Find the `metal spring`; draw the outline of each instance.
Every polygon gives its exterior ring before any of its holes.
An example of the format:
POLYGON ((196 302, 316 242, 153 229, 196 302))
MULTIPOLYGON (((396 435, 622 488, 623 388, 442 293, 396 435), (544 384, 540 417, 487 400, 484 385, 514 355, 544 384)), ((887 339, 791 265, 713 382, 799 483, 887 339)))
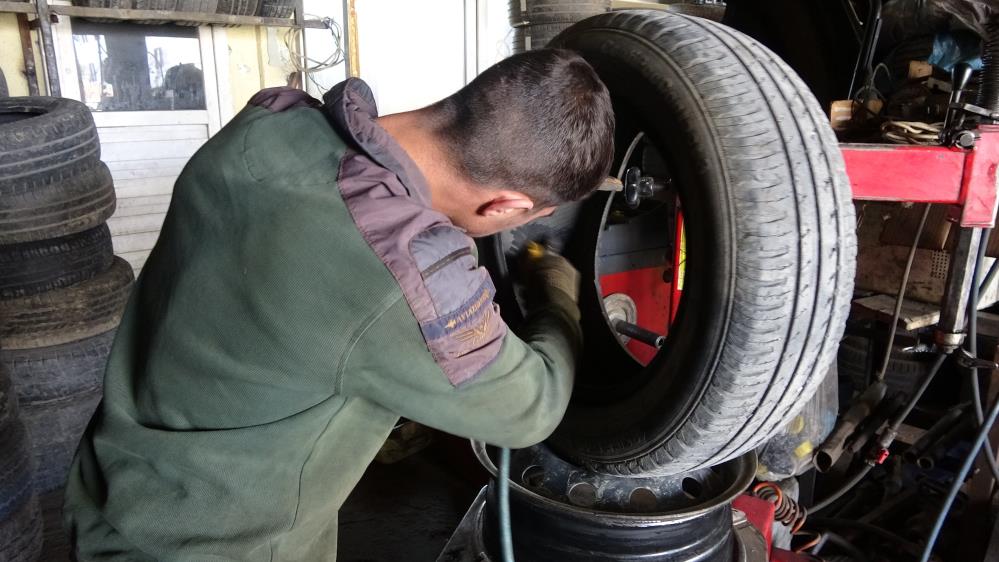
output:
POLYGON ((807 509, 801 506, 794 500, 786 496, 783 491, 777 484, 770 482, 762 482, 753 487, 752 492, 754 496, 767 501, 775 505, 774 520, 791 528, 791 533, 796 533, 803 527, 807 518, 807 509))

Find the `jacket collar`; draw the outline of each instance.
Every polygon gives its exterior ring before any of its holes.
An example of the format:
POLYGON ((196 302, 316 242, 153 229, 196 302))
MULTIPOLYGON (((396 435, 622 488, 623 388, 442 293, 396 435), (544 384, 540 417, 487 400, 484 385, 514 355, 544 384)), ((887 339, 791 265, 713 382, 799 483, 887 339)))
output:
POLYGON ((378 164, 396 175, 410 196, 429 207, 430 203, 429 189, 425 177, 405 151, 374 119, 379 115, 371 88, 360 78, 349 78, 335 86, 324 95, 324 111, 340 132, 345 133, 357 148, 378 164))

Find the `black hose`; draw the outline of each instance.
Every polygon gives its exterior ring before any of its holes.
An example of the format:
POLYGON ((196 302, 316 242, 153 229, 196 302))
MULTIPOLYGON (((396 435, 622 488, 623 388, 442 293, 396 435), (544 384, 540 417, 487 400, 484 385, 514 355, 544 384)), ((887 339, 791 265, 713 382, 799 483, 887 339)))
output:
MULTIPOLYGON (((987 246, 992 231, 990 227, 981 230, 981 237, 973 273, 973 282, 969 297, 968 312, 968 349, 971 356, 977 359, 977 327, 979 292, 979 280, 987 246)), ((973 398, 973 409, 977 423, 982 424, 984 420, 984 416, 977 368, 971 367, 969 371, 973 398)), ((986 459, 996 484, 999 485, 999 466, 990 445, 987 441, 983 446, 982 452, 986 459)))
POLYGON ((815 555, 819 555, 826 544, 830 544, 834 545, 846 553, 857 562, 869 562, 868 557, 859 550, 853 543, 836 533, 828 531, 822 531, 822 537, 819 543, 811 550, 811 554, 815 555))
POLYGON ((843 528, 854 529, 871 534, 875 535, 893 542, 905 550, 913 554, 918 554, 921 548, 917 545, 896 534, 874 525, 849 519, 829 518, 809 518, 808 523, 808 527, 821 529, 830 528, 843 528))
POLYGON ((947 515, 977 456, 979 450, 985 442, 999 412, 999 400, 997 400, 991 408, 985 421, 982 425, 962 466, 955 478, 942 505, 921 556, 919 562, 928 562, 934 545, 939 536, 947 515))
POLYGON ((865 464, 863 468, 841 487, 827 497, 808 508, 808 513, 816 513, 828 507, 845 494, 852 489, 869 473, 872 468, 871 464, 865 464))
POLYGON ((932 205, 927 203, 924 207, 906 262, 896 300, 890 325, 887 346, 881 365, 875 376, 876 381, 883 382, 889 364, 898 322, 903 304, 908 281, 920 239, 932 205))

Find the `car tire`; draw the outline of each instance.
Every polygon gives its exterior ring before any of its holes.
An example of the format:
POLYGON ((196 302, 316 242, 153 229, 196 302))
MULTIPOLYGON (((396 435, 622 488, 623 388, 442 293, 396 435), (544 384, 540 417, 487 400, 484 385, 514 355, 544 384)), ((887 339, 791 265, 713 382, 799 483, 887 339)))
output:
POLYGON ((18 414, 14 388, 6 374, 0 369, 0 449, 3 453, 0 457, 0 560, 12 562, 33 562, 39 559, 42 548, 43 527, 37 497, 31 483, 31 467, 26 430, 18 414))
POLYGON ((60 400, 70 396, 89 394, 101 390, 105 366, 116 333, 112 330, 96 336, 55 346, 20 350, 0 349, 0 367, 11 376, 21 409, 60 400))
POLYGON ((95 391, 73 395, 46 403, 27 405, 21 408, 21 416, 28 431, 32 446, 31 454, 35 468, 32 475, 32 484, 37 494, 43 494, 64 486, 70 466, 83 433, 89 421, 101 400, 102 393, 100 389, 95 391))
POLYGON ((103 224, 115 211, 116 199, 112 177, 106 165, 101 161, 78 162, 68 169, 41 171, 28 178, 21 178, 6 185, 0 179, 0 245, 12 244, 51 239, 91 229, 103 224))
POLYGON ((611 1, 605 0, 509 0, 509 15, 511 24, 515 26, 526 22, 532 25, 558 23, 574 23, 586 18, 607 12, 611 9, 611 1))
POLYGON ((113 259, 113 251, 110 232, 106 225, 102 225, 80 233, 43 241, 0 246, 0 299, 4 300, 33 295, 52 290, 67 287, 91 279, 111 266, 113 259))
POLYGON ((293 2, 290 0, 260 0, 260 16, 262 17, 286 19, 292 17, 294 10, 293 2))
POLYGON ((10 374, 20 407, 21 415, 30 437, 31 451, 35 466, 32 482, 37 492, 42 493, 62 487, 79 440, 102 395, 103 374, 114 339, 114 330, 90 338, 49 347, 23 350, 0 350, 0 368, 10 374))
MULTIPOLYGON (((856 247, 853 212, 843 160, 827 118, 806 86, 785 63, 753 39, 715 22, 666 12, 634 10, 605 14, 580 22, 556 38, 552 45, 574 50, 587 59, 610 90, 617 118, 617 159, 638 131, 644 131, 667 160, 685 213, 687 285, 665 346, 647 367, 633 359, 610 328, 602 306, 595 251, 610 197, 602 191, 585 201, 572 240, 564 241, 566 255, 582 273, 581 309, 586 340, 569 409, 548 443, 562 455, 599 472, 624 475, 672 474, 722 463, 760 445, 787 423, 812 396, 835 357, 852 295, 856 247)), ((496 240, 482 256, 498 282, 501 310, 517 312, 507 289, 514 257, 496 240)))
MULTIPOLYGON (((872 376, 883 360, 882 353, 875 353, 871 339, 859 336, 848 336, 842 339, 838 354, 839 375, 847 380, 856 392, 861 392, 874 380, 872 376)), ((931 367, 933 354, 927 353, 916 354, 906 353, 902 346, 894 346, 885 373, 885 382, 889 390, 911 396, 931 367)))
POLYGON ((256 14, 258 7, 258 0, 218 0, 217 7, 217 13, 231 15, 252 16, 256 14))
POLYGON ((570 21, 565 23, 545 24, 523 26, 515 29, 514 34, 514 53, 519 53, 544 48, 560 33, 573 25, 570 21))
POLYGON ((75 163, 96 161, 100 156, 100 147, 96 128, 89 108, 80 102, 63 98, 45 97, 10 97, 0 99, 0 198, 15 196, 35 179, 46 181, 65 179, 72 175, 75 163))
POLYGON ((30 296, 0 301, 0 316, 6 320, 0 326, 0 349, 9 350, 28 349, 58 345, 98 335, 114 329, 118 324, 130 291, 134 275, 129 263, 120 257, 115 257, 110 268, 94 278, 64 289, 58 289, 30 296))

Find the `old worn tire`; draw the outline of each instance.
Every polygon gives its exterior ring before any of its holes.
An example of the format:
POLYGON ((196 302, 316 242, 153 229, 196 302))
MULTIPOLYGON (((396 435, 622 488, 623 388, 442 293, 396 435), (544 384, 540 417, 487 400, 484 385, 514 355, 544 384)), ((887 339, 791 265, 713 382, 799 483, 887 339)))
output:
POLYGON ((30 437, 31 451, 35 465, 33 483, 39 494, 62 486, 79 439, 102 394, 103 374, 114 338, 114 330, 85 339, 45 348, 0 351, 0 368, 10 374, 16 391, 21 414, 30 437))
POLYGON ((0 350, 0 368, 6 371, 13 381, 19 403, 22 408, 59 400, 69 396, 91 393, 101 389, 104 371, 115 334, 113 330, 88 338, 54 346, 21 350, 0 350))
MULTIPOLYGON (((169 11, 176 10, 179 0, 134 0, 134 8, 141 10, 167 10, 169 11)), ((154 22, 161 24, 166 22, 160 21, 154 22)), ((138 23, 144 23, 142 20, 138 23)))
POLYGON ((90 392, 75 394, 56 400, 25 405, 21 409, 21 416, 27 428, 32 445, 31 454, 35 468, 32 477, 32 483, 37 493, 42 494, 64 486, 70 465, 82 435, 102 396, 101 388, 90 392))
POLYGON ((217 9, 217 13, 223 14, 252 16, 255 15, 258 7, 258 0, 218 0, 217 9))
MULTIPOLYGON (((217 13, 218 5, 218 0, 178 0, 177 11, 182 12, 207 13, 213 14, 217 13)), ((182 26, 198 26, 203 24, 193 21, 176 21, 175 24, 182 26)))
POLYGON ((218 8, 218 0, 178 0, 177 6, 177 10, 183 12, 210 13, 216 13, 218 8))
MULTIPOLYGON (((133 0, 135 9, 144 10, 177 11, 178 0, 133 0)), ((135 23, 150 25, 162 25, 170 23, 169 21, 159 20, 135 20, 135 23)))
POLYGON ((108 168, 103 162, 93 160, 78 162, 64 169, 39 172, 32 176, 14 181, 6 185, 0 179, 0 244, 11 244, 50 239, 84 231, 102 225, 115 211, 116 199, 112 177, 108 168))
POLYGON ((18 414, 13 383, 0 368, 0 453, 0 530, 0 560, 12 562, 33 562, 39 558, 42 546, 42 525, 37 498, 31 483, 31 467, 26 430, 18 414))
POLYGON ((526 22, 533 25, 555 23, 574 23, 586 18, 610 11, 611 5, 610 0, 509 0, 509 15, 511 24, 516 25, 526 22))
MULTIPOLYGON (((883 357, 880 352, 875 353, 869 338, 858 336, 846 336, 841 343, 837 358, 840 376, 850 381, 855 391, 862 391, 873 378, 873 374, 880 366, 883 357)), ((932 366, 932 354, 906 354, 901 346, 894 346, 885 374, 885 382, 890 391, 911 395, 932 366)))
POLYGON ((517 53, 544 48, 560 33, 569 28, 573 23, 562 23, 550 24, 530 25, 517 28, 514 32, 514 52, 517 53))
POLYGON ((610 474, 673 474, 723 462, 758 446, 787 422, 813 394, 834 358, 848 310, 855 268, 854 218, 843 160, 828 120, 807 88, 788 66, 752 39, 712 21, 665 12, 636 10, 605 14, 577 23, 552 43, 578 52, 592 65, 608 87, 616 110, 618 157, 640 129, 666 159, 685 213, 687 247, 685 292, 665 346, 646 368, 632 358, 612 333, 601 306, 594 250, 607 195, 601 192, 583 204, 598 211, 597 221, 576 229, 583 240, 568 243, 566 252, 584 276, 581 305, 586 340, 570 408, 548 444, 567 457, 610 474))
POLYGON ((0 99, 0 200, 19 193, 35 178, 45 181, 68 178, 74 165, 82 161, 93 161, 100 157, 100 147, 97 132, 92 116, 87 106, 77 101, 62 98, 44 97, 12 97, 0 99))
POLYGON ((110 268, 94 278, 72 286, 26 297, 0 301, 0 314, 5 320, 0 326, 0 348, 7 350, 28 349, 58 345, 94 336, 114 329, 118 324, 132 285, 133 273, 129 263, 116 256, 110 268))
POLYGON ((107 226, 103 225, 80 233, 43 241, 0 246, 0 300, 28 296, 55 289, 62 288, 90 279, 109 268, 114 258, 110 232, 107 226))
MULTIPOLYGON (((72 4, 76 6, 104 8, 129 9, 134 7, 133 0, 73 0, 72 4)), ((121 20, 106 18, 86 18, 87 20, 99 23, 119 23, 121 20)))
POLYGON ((280 18, 284 19, 292 17, 294 10, 293 0, 260 0, 260 17, 280 18))

